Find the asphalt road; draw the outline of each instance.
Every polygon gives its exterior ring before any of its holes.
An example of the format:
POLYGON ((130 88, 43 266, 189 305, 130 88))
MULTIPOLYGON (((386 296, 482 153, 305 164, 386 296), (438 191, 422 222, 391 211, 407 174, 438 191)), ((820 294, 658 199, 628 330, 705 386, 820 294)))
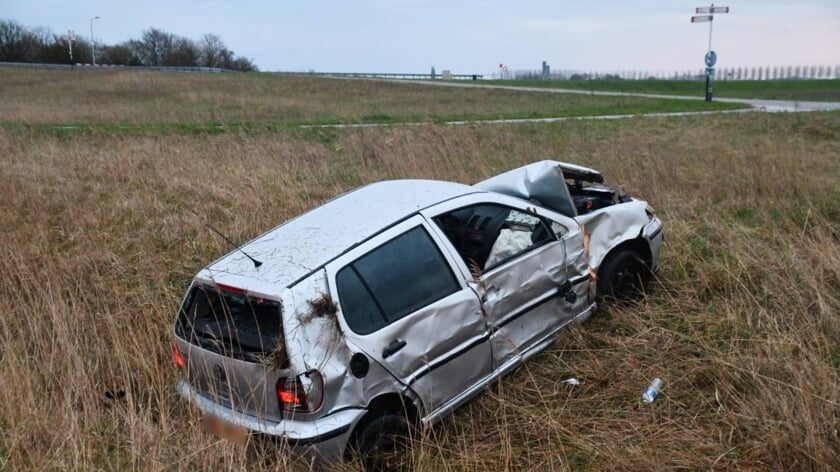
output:
MULTIPOLYGON (((656 94, 632 93, 608 91, 594 91, 571 89, 564 89, 537 87, 526 87, 470 83, 450 81, 410 80, 399 80, 398 83, 410 83, 422 85, 467 88, 477 88, 545 93, 557 93, 608 96, 621 96, 689 100, 703 100, 705 97, 656 94)), ((770 112, 798 112, 817 111, 840 110, 840 102, 789 101, 784 100, 748 99, 734 98, 714 98, 715 101, 746 104, 758 110, 770 112)))

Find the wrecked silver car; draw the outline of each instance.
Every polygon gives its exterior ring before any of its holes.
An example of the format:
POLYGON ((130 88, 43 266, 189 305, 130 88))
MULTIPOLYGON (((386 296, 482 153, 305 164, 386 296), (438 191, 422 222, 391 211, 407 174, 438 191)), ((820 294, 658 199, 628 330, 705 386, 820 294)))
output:
POLYGON ((590 315, 601 297, 637 298, 656 267, 662 239, 662 224, 647 203, 615 192, 594 169, 544 160, 471 185, 421 180, 385 181, 361 187, 278 226, 210 264, 196 275, 180 308, 174 327, 173 355, 183 374, 177 390, 202 412, 206 429, 222 437, 243 442, 255 437, 272 438, 319 459, 339 458, 355 451, 368 458, 389 450, 410 426, 433 424, 550 344, 561 327, 590 315))

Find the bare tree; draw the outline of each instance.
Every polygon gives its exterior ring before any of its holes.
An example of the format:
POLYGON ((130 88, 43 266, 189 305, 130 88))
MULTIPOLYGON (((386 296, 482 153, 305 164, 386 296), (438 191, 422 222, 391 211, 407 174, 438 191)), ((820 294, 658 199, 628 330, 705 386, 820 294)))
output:
POLYGON ((34 61, 37 50, 37 38, 19 23, 8 20, 0 20, 0 61, 17 62, 29 62, 34 61))
MULTIPOLYGON (((246 71, 257 70, 251 59, 236 56, 234 52, 228 49, 220 37, 214 34, 205 34, 199 42, 154 28, 143 31, 140 40, 131 40, 115 45, 102 44, 97 48, 100 52, 102 63, 119 65, 192 66, 200 65, 246 71)), ((14 21, 8 20, 0 20, 0 61, 21 62, 64 63, 69 59, 67 44, 63 39, 46 28, 29 29, 14 21)), ((74 57, 90 57, 91 45, 85 38, 79 38, 73 43, 74 57)))
POLYGON ((187 38, 179 37, 175 37, 164 58, 164 65, 177 66, 198 66, 200 61, 200 50, 197 44, 193 41, 187 38))
POLYGON ((118 65, 129 65, 133 66, 142 64, 139 58, 135 53, 135 50, 132 46, 131 42, 125 42, 111 46, 106 46, 101 49, 101 57, 100 61, 105 64, 118 65))
POLYGON ((154 66, 164 65, 165 59, 170 52, 174 39, 172 34, 153 28, 152 28, 143 32, 140 40, 131 43, 136 47, 135 53, 144 65, 156 65, 154 66))
POLYGON ((249 59, 242 57, 237 57, 230 65, 231 69, 244 72, 258 71, 257 66, 249 59))
POLYGON ((204 34, 199 42, 200 56, 200 65, 207 67, 220 67, 222 52, 226 50, 226 46, 220 37, 215 34, 204 34))
POLYGON ((224 68, 230 68, 232 62, 234 58, 234 52, 228 49, 223 49, 220 55, 220 66, 224 68))

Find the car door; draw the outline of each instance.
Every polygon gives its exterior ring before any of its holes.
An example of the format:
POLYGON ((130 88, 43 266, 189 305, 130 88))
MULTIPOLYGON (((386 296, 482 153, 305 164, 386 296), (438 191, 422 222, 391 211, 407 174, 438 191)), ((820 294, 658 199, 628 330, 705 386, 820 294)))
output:
POLYGON ((553 214, 553 220, 539 215, 536 209, 511 199, 495 198, 488 201, 457 207, 435 214, 432 219, 451 242, 473 275, 469 283, 482 300, 484 313, 491 333, 491 344, 497 370, 504 372, 516 365, 526 351, 545 340, 560 327, 582 311, 586 296, 586 288, 573 286, 582 280, 581 274, 585 272, 585 258, 580 231, 574 220, 553 214))
POLYGON ((421 399, 427 412, 433 411, 481 380, 491 375, 493 364, 487 327, 482 316, 479 298, 460 276, 456 278, 452 258, 439 248, 439 240, 430 233, 427 222, 419 215, 386 231, 336 260, 327 267, 331 291, 337 295, 343 331, 352 343, 364 350, 372 360, 378 362, 403 384, 414 391, 421 399))

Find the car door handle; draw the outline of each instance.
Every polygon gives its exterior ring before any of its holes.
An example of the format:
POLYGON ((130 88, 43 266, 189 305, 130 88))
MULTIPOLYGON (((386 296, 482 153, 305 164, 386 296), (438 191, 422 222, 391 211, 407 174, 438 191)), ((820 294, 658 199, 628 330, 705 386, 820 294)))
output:
POLYGON ((406 340, 396 339, 391 342, 383 351, 382 356, 383 359, 386 359, 406 346, 406 340))
POLYGON ((563 283, 558 285, 558 293, 561 297, 565 297, 567 294, 571 292, 573 287, 571 282, 568 280, 564 280, 563 283))

